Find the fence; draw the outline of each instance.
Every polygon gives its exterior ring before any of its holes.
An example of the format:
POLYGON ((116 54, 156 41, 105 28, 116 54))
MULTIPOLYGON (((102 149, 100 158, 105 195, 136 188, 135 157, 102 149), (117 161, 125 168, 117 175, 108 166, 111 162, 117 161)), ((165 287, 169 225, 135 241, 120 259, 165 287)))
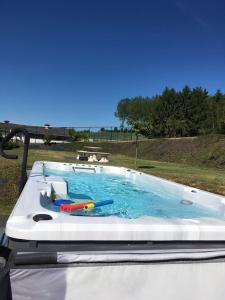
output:
MULTIPOLYGON (((58 143, 62 143, 69 142, 73 140, 83 140, 92 142, 97 141, 131 141, 136 139, 135 134, 131 128, 107 127, 61 127, 39 126, 33 126, 14 124, 10 123, 6 124, 4 123, 0 123, 0 136, 4 137, 8 132, 16 127, 21 127, 27 129, 31 136, 31 143, 43 143, 46 138, 51 139, 52 142, 58 143)), ((143 139, 145 137, 140 137, 143 139)))
POLYGON ((78 135, 79 137, 79 134, 89 141, 128 141, 133 140, 135 139, 135 135, 131 128, 127 128, 107 127, 76 127, 74 128, 73 128, 78 135))

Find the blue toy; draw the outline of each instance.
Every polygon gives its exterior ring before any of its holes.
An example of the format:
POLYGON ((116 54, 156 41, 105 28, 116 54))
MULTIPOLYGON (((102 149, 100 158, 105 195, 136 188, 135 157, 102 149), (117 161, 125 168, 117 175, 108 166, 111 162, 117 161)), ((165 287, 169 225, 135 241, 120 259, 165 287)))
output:
POLYGON ((70 204, 75 203, 71 200, 61 199, 57 199, 54 201, 54 205, 57 206, 61 206, 63 204, 70 204))
POLYGON ((94 203, 94 207, 98 207, 110 204, 113 204, 113 200, 105 200, 97 202, 94 203))

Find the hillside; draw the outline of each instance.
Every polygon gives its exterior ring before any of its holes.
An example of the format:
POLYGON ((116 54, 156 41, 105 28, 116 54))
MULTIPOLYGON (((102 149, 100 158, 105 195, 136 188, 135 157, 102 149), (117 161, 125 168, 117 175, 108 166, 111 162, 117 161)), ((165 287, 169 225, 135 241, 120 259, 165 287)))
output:
MULTIPOLYGON (((139 142, 139 158, 157 161, 183 163, 193 165, 202 165, 216 167, 225 167, 225 135, 206 135, 204 136, 189 138, 169 138, 153 139, 139 142)), ((130 157, 135 155, 135 142, 111 142, 103 143, 99 142, 97 143, 91 143, 92 146, 97 145, 102 147, 102 150, 108 152, 116 154, 122 154, 130 157)), ((74 150, 81 149, 83 145, 87 145, 89 143, 75 143, 70 147, 74 150)))

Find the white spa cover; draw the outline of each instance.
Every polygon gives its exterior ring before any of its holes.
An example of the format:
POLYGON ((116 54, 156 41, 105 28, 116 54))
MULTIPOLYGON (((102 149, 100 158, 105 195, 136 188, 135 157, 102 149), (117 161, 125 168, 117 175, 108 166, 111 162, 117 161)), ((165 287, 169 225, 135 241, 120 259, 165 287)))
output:
POLYGON ((57 253, 57 259, 58 263, 54 266, 46 265, 24 265, 13 267, 10 271, 10 276, 13 299, 18 300, 30 299, 35 300, 43 299, 66 300, 82 299, 87 300, 112 300, 116 299, 131 300, 143 300, 147 299, 162 300, 188 300, 192 299, 205 300, 224 300, 225 296, 225 286, 224 282, 225 274, 225 252, 214 250, 210 251, 204 250, 199 252, 193 251, 170 253, 123 253, 109 253, 92 253, 88 254, 80 253, 57 253), (213 258, 210 260, 203 260, 206 258, 213 258))

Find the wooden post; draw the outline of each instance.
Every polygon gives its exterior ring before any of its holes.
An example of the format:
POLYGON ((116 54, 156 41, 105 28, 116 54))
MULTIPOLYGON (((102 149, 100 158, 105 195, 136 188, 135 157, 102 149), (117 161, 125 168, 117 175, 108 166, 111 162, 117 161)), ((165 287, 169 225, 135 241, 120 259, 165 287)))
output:
POLYGON ((136 133, 135 149, 135 169, 137 169, 137 165, 138 155, 138 133, 136 133))

